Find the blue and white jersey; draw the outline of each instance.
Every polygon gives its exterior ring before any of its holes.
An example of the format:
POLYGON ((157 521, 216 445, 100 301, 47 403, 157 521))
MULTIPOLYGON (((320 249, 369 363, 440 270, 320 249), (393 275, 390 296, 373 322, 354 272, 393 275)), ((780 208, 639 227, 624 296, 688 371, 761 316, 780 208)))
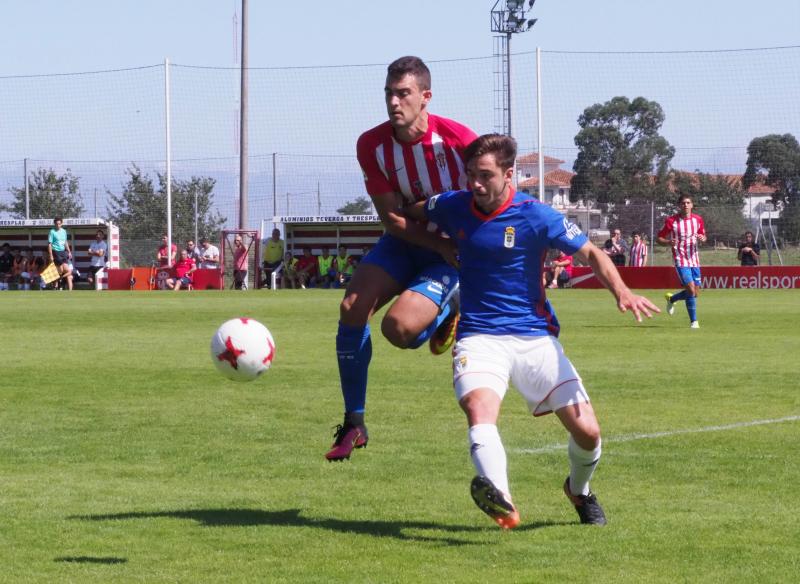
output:
POLYGON ((542 267, 549 248, 557 248, 571 255, 589 241, 579 228, 558 212, 527 194, 512 192, 506 203, 490 215, 485 214, 475 205, 471 191, 452 191, 431 197, 425 205, 427 217, 444 229, 457 244, 460 265, 459 274, 461 301, 461 318, 458 325, 458 338, 475 334, 549 336, 558 336, 559 326, 542 284, 542 267))

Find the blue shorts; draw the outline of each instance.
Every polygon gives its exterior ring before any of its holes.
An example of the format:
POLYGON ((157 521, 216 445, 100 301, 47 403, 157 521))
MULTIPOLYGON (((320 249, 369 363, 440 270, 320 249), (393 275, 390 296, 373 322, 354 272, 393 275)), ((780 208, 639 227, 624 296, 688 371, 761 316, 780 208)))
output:
POLYGON ((697 287, 701 287, 701 273, 699 267, 676 267, 677 274, 682 285, 685 286, 693 281, 697 287))
POLYGON ((413 245, 389 234, 384 234, 377 243, 359 263, 364 264, 373 264, 384 270, 405 289, 414 291, 425 296, 441 307, 444 300, 449 297, 449 293, 458 283, 457 270, 445 262, 443 258, 437 253, 422 247, 413 245))

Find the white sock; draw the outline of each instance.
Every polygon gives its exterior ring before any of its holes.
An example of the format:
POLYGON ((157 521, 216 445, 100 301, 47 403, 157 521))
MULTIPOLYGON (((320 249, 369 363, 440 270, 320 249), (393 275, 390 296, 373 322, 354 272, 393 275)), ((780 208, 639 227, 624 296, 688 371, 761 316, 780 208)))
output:
POLYGON ((598 463, 601 455, 601 443, 593 450, 585 450, 578 445, 570 435, 568 446, 568 452, 570 464, 570 491, 575 495, 588 495, 590 491, 589 486, 589 482, 598 463))
POLYGON ((491 480, 495 487, 505 493, 510 495, 507 474, 507 463, 506 454, 499 435, 496 424, 478 424, 469 428, 468 435, 471 457, 478 475, 484 476, 491 480))

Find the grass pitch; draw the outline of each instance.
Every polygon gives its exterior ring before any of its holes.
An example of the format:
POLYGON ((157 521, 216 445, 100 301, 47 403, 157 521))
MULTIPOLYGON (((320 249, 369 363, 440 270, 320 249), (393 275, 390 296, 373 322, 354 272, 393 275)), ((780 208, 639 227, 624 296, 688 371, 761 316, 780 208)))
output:
MULTIPOLYGON (((690 330, 683 305, 640 326, 617 312, 607 291, 563 290, 551 295, 563 326, 562 343, 586 382, 604 431, 604 456, 592 485, 611 522, 604 528, 582 526, 560 490, 567 472, 566 435, 553 416, 532 420, 516 392, 508 393, 499 426, 509 455, 510 484, 523 521, 519 529, 503 533, 473 505, 467 490, 473 474, 466 446, 466 425, 451 393, 449 358, 395 349, 376 334, 368 400, 369 447, 345 463, 329 464, 322 458, 342 413, 334 345, 340 293, 310 290, 182 293, 1 293, 0 306, 3 340, 0 403, 0 562, 3 582, 556 582, 795 582, 800 571, 800 528, 794 514, 800 474, 800 391, 797 385, 800 349, 800 300, 796 291, 705 291, 699 301, 700 330, 690 330), (251 385, 229 382, 215 372, 208 356, 209 337, 221 321, 246 315, 264 322, 276 336, 277 354, 272 370, 251 385)), ((661 292, 646 293, 659 302, 661 292)))

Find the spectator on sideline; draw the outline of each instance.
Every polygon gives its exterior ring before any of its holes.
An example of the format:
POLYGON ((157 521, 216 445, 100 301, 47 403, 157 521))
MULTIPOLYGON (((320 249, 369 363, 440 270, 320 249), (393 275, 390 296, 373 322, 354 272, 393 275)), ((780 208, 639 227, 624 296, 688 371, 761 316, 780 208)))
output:
POLYGON ((571 279, 573 268, 573 255, 567 255, 564 251, 559 250, 559 255, 550 263, 550 269, 545 271, 543 275, 544 279, 544 285, 551 289, 562 287, 571 279))
POLYGON ((311 248, 307 247, 303 249, 303 256, 298 259, 296 267, 297 271, 298 279, 301 289, 305 289, 308 287, 315 287, 319 276, 319 266, 317 257, 312 255, 311 248))
POLYGON ((344 286, 350 281, 354 270, 354 261, 353 256, 348 256, 346 246, 341 245, 338 250, 338 254, 335 259, 336 275, 334 285, 337 288, 344 286))
POLYGON ((41 277, 42 272, 46 269, 47 263, 43 255, 35 255, 31 248, 31 254, 33 259, 30 263, 31 267, 30 272, 30 282, 32 287, 40 290, 45 288, 45 285, 41 277))
POLYGON ((175 278, 171 277, 166 280, 166 286, 174 291, 180 290, 182 285, 190 290, 192 283, 192 273, 197 269, 194 260, 188 257, 188 251, 183 249, 180 258, 174 267, 175 273, 175 278))
POLYGON ((234 285, 235 289, 243 290, 247 290, 248 264, 248 248, 243 245, 242 235, 236 234, 234 238, 234 248, 233 252, 234 266, 234 285))
POLYGON ((163 233, 161 246, 157 249, 156 262, 159 267, 169 267, 175 264, 177 252, 177 245, 173 242, 170 246, 169 252, 167 251, 168 241, 168 235, 163 233))
POLYGON ((383 91, 387 120, 361 134, 356 144, 357 156, 369 195, 385 230, 370 254, 361 260, 340 304, 339 324, 335 346, 339 368, 340 389, 343 400, 344 420, 337 428, 333 444, 325 456, 330 461, 348 460, 353 450, 367 445, 368 437, 365 416, 368 376, 372 353, 370 321, 378 308, 391 303, 381 321, 381 332, 390 343, 399 348, 417 348, 427 343, 432 354, 443 354, 452 343, 458 316, 457 280, 453 241, 417 222, 405 218, 402 208, 439 193, 463 187, 466 183, 462 156, 464 149, 477 137, 473 131, 458 122, 430 113, 428 107, 432 98, 430 70, 419 57, 404 56, 388 65, 383 91))
POLYGON ((282 265, 282 269, 280 273, 281 285, 282 289, 290 288, 292 289, 299 288, 299 276, 297 272, 297 265, 298 261, 290 252, 286 252, 284 258, 282 265))
POLYGON ((760 257, 760 246, 754 239, 753 233, 750 231, 746 231, 744 235, 744 240, 739 244, 738 248, 737 257, 740 261, 742 266, 755 266, 759 265, 760 257))
POLYGON ((16 289, 19 290, 23 289, 22 282, 22 273, 27 272, 27 259, 23 254, 21 248, 14 248, 13 251, 12 274, 11 280, 14 284, 16 289))
POLYGON ((614 229, 612 233, 612 237, 606 241, 603 250, 611 259, 615 266, 625 266, 625 256, 627 249, 627 243, 621 236, 621 231, 618 229, 614 229))
POLYGON ((193 240, 188 240, 186 246, 188 257, 194 260, 196 265, 199 266, 202 260, 202 256, 200 251, 193 240))
POLYGON ((0 253, 0 290, 9 290, 9 283, 13 276, 13 267, 14 257, 11 251, 10 245, 7 242, 2 245, 2 253, 0 253))
POLYGON ((18 282, 18 288, 24 290, 30 290, 30 288, 32 277, 32 272, 34 268, 34 263, 33 248, 27 248, 21 266, 22 270, 19 275, 18 282))
POLYGON ((705 242, 707 238, 702 217, 693 213, 693 202, 691 196, 683 195, 678 200, 679 212, 666 219, 664 225, 657 235, 657 240, 660 245, 671 246, 675 266, 681 283, 684 289, 679 292, 664 294, 667 301, 667 313, 671 316, 674 312, 674 303, 685 300, 691 328, 696 329, 700 328, 696 313, 697 299, 702 285, 698 247, 698 242, 705 242))
POLYGON ((634 231, 632 235, 632 243, 629 255, 629 267, 646 267, 648 250, 647 245, 643 240, 641 235, 638 231, 634 231))
POLYGON ((107 251, 108 249, 105 239, 105 233, 101 230, 96 230, 96 239, 90 244, 88 252, 90 256, 90 267, 87 279, 90 284, 95 284, 96 274, 105 267, 107 251))
POLYGON ((264 242, 262 258, 262 279, 261 286, 269 288, 271 283, 271 274, 281 263, 285 253, 285 243, 280 237, 280 230, 276 228, 272 230, 271 237, 264 242))
POLYGON ((204 237, 201 241, 201 261, 200 268, 205 269, 218 269, 220 265, 220 256, 219 249, 211 243, 208 238, 204 237))
POLYGON ((335 258, 330 255, 329 248, 323 246, 322 251, 322 255, 318 257, 319 275, 319 281, 318 286, 321 288, 331 288, 336 279, 335 258))
POLYGON ((540 285, 543 254, 552 247, 574 255, 592 267, 595 276, 612 293, 620 312, 631 311, 637 320, 659 311, 650 301, 629 291, 610 259, 560 213, 526 193, 516 193, 513 184, 516 142, 508 136, 492 134, 479 137, 465 151, 469 190, 447 192, 410 207, 412 218, 426 218, 450 233, 464 234, 454 239, 458 247, 462 313, 453 354, 453 384, 459 404, 467 417, 469 450, 476 472, 471 484, 471 494, 475 504, 505 530, 516 527, 521 519, 510 494, 505 451, 496 425, 510 379, 526 401, 531 415, 554 413, 570 436, 567 447, 569 470, 562 489, 584 524, 605 525, 605 513, 590 489, 590 481, 601 456, 601 430, 583 382, 558 341, 560 329, 557 318, 540 285))
POLYGON ((55 227, 49 231, 48 238, 48 252, 50 261, 55 264, 62 279, 65 279, 69 290, 73 290, 73 280, 72 269, 70 268, 72 255, 71 249, 69 244, 67 231, 62 226, 64 220, 60 217, 55 217, 53 222, 55 227))

